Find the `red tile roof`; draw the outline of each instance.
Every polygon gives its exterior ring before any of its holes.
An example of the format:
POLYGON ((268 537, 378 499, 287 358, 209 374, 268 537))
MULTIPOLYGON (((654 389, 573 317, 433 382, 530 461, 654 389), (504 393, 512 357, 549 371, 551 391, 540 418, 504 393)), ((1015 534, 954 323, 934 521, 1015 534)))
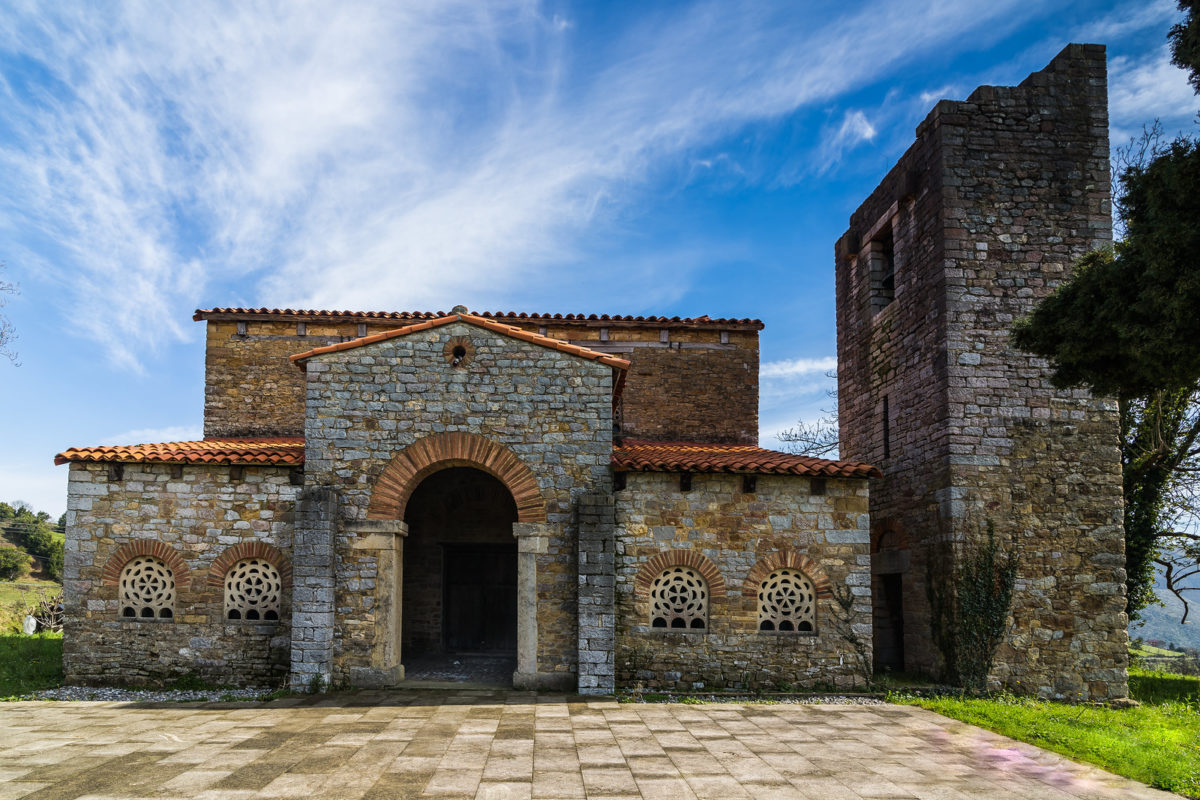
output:
MULTIPOLYGON (((689 326, 762 329, 765 325, 757 319, 712 318, 706 315, 700 317, 611 315, 605 314, 551 314, 516 312, 478 312, 477 316, 498 321, 522 321, 542 323, 581 324, 604 322, 669 326, 689 326)), ((372 319, 410 321, 437 319, 447 316, 447 312, 384 312, 376 311, 360 312, 344 310, 296 310, 292 309, 219 307, 208 309, 197 309, 192 319, 199 321, 215 317, 289 317, 325 319, 340 318, 361 320, 372 319)))
MULTIPOLYGON (((618 471, 715 472, 804 475, 818 477, 882 477, 875 466, 853 462, 834 461, 782 453, 751 446, 685 442, 653 442, 627 439, 612 449, 611 466, 618 471)), ((195 441, 67 449, 55 457, 55 463, 90 462, 300 466, 304 464, 305 442, 303 437, 277 437, 273 438, 226 438, 195 441)))
POLYGON ((593 360, 623 370, 628 369, 630 361, 527 331, 519 327, 504 325, 477 315, 466 313, 453 313, 442 317, 428 320, 400 328, 317 348, 290 356, 291 361, 298 364, 314 356, 352 349, 393 338, 404 336, 455 322, 462 322, 513 338, 580 357, 593 360))
POLYGON ((127 446, 106 446, 69 449, 55 456, 55 464, 74 462, 103 462, 136 463, 273 465, 298 466, 304 463, 305 450, 304 437, 277 437, 273 438, 227 438, 180 442, 142 444, 127 446))
POLYGON ((685 442, 656 442, 626 439, 614 446, 611 463, 616 471, 643 471, 778 474, 804 475, 818 477, 883 477, 878 468, 867 464, 822 459, 763 449, 755 446, 685 442))

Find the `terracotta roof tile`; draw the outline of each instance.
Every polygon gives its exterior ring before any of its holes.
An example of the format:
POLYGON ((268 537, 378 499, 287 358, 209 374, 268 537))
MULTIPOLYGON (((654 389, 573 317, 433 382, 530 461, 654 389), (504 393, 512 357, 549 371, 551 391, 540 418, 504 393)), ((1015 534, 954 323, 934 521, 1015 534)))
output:
POLYGON ((125 446, 106 446, 69 449, 55 456, 55 464, 74 462, 103 462, 136 463, 273 465, 298 466, 304 464, 305 450, 304 437, 277 437, 273 438, 225 438, 183 442, 153 443, 125 446))
MULTIPOLYGON (((712 318, 707 315, 697 317, 613 315, 603 314, 552 314, 517 312, 477 312, 477 316, 496 321, 517 321, 580 324, 607 322, 671 326, 736 327, 761 329, 765 326, 760 320, 748 318, 712 318)), ((209 309, 197 309, 192 319, 199 321, 218 316, 236 316, 240 317, 269 316, 324 318, 369 319, 412 321, 436 319, 448 316, 448 312, 398 312, 331 310, 308 310, 265 308, 218 307, 209 309)))
POLYGON ((613 468, 618 471, 686 472, 775 474, 804 475, 818 477, 883 477, 879 469, 867 464, 822 459, 763 449, 755 446, 685 442, 656 442, 626 439, 614 447, 611 462, 613 468))
MULTIPOLYGON (((712 472, 804 475, 818 477, 881 477, 879 469, 867 464, 820 459, 778 452, 751 446, 685 442, 655 442, 627 439, 612 449, 611 466, 618 471, 712 472)), ((67 449, 55 457, 55 464, 78 462, 301 466, 304 462, 305 449, 303 437, 276 437, 272 438, 223 438, 194 441, 67 449)))
POLYGON ((400 328, 317 348, 290 356, 291 361, 297 364, 315 356, 347 350, 457 322, 473 325, 499 334, 602 363, 623 370, 628 369, 630 361, 531 332, 518 327, 502 324, 480 316, 468 313, 453 313, 445 316, 420 322, 400 328))

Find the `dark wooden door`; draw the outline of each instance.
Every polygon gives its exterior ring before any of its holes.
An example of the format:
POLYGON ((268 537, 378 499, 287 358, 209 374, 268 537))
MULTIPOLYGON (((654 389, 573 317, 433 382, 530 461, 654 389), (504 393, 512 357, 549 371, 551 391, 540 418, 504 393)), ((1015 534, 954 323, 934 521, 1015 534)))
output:
POLYGON ((895 671, 904 671, 904 624, 902 575, 898 573, 879 574, 879 585, 882 590, 883 610, 881 615, 877 607, 875 618, 875 664, 877 668, 895 671))
POLYGON ((444 599, 443 634, 446 651, 454 652, 515 653, 517 641, 517 609, 516 598, 517 570, 516 545, 444 545, 444 599))

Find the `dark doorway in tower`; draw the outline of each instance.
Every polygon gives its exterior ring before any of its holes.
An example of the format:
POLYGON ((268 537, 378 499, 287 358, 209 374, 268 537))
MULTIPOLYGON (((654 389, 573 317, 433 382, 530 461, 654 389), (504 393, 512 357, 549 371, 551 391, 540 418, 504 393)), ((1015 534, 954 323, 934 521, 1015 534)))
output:
POLYGON ((407 537, 404 546, 401 618, 401 652, 407 681, 456 681, 488 684, 511 683, 517 640, 517 553, 511 525, 517 520, 516 505, 509 490, 499 480, 480 470, 455 466, 430 475, 415 489, 406 506, 407 537))
POLYGON ((910 565, 910 554, 905 537, 893 529, 885 528, 873 541, 871 558, 873 610, 873 642, 874 670, 881 672, 902 672, 905 668, 905 618, 904 607, 905 577, 910 565))

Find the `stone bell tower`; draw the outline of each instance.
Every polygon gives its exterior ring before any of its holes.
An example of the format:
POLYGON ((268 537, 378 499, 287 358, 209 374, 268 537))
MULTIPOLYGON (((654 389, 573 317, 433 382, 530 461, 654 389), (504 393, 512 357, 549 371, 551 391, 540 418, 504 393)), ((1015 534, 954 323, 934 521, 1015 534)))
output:
POLYGON ((989 523, 1020 560, 1010 628, 994 662, 992 679, 1019 690, 1049 697, 1105 699, 1127 695, 1122 486, 1116 403, 1079 390, 1055 390, 1044 360, 1014 349, 1009 339, 1012 324, 1070 275, 1073 262, 1090 250, 1112 244, 1105 48, 1072 43, 1045 68, 1012 87, 979 86, 965 101, 940 101, 916 130, 916 140, 855 214, 835 247, 842 458, 877 464, 885 474, 871 488, 872 548, 876 667, 933 672, 941 659, 931 639, 927 582, 946 580, 947 566, 935 554, 980 537, 989 523))

